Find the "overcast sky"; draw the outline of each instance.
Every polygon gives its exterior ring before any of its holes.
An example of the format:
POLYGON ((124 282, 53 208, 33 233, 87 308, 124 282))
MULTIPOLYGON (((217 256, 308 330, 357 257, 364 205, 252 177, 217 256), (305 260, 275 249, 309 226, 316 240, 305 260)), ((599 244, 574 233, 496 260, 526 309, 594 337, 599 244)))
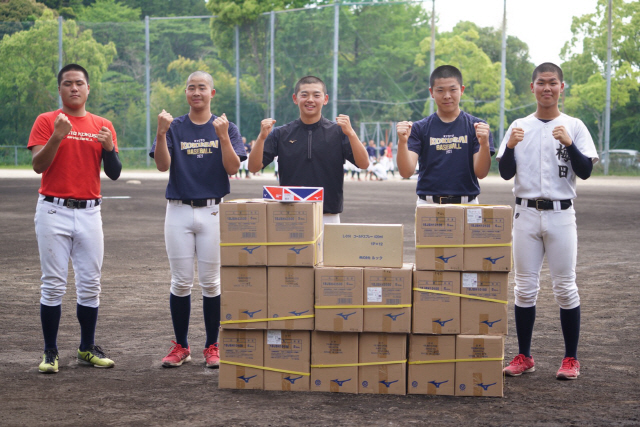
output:
MULTIPOLYGON (((572 35, 571 30, 572 17, 595 12, 598 0, 507 0, 507 34, 517 37, 528 45, 532 63, 553 62, 560 65, 560 51, 566 41, 569 41, 572 35)), ((502 23, 504 0, 435 0, 436 15, 439 20, 436 24, 440 31, 450 31, 458 21, 471 21, 482 27, 490 26, 496 28, 501 27, 502 23)), ((431 1, 425 1, 425 8, 431 11, 431 1)))

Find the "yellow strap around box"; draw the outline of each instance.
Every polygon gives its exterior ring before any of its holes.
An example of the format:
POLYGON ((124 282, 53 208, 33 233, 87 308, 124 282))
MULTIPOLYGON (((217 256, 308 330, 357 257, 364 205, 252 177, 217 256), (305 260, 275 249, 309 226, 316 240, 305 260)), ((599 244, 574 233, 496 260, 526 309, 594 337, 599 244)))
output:
POLYGON ((373 362, 360 363, 342 364, 318 365, 311 365, 311 368, 325 368, 346 367, 369 366, 383 365, 398 364, 402 364, 407 363, 407 359, 399 361, 373 362))
POLYGON ((460 362, 478 362, 499 361, 503 361, 504 357, 499 358, 481 358, 459 359, 438 360, 428 361, 410 361, 407 363, 411 365, 426 364, 449 363, 460 362))
POLYGON ((414 291, 430 293, 440 294, 459 297, 479 300, 498 303, 504 304, 508 304, 508 301, 488 298, 481 297, 448 292, 444 291, 431 290, 418 288, 412 288, 414 291))
POLYGON ((292 320, 312 318, 316 316, 312 314, 313 315, 294 316, 290 316, 274 318, 268 318, 248 319, 244 320, 224 321, 219 322, 222 324, 248 323, 251 323, 269 321, 292 320))
POLYGON ((323 234, 322 231, 313 241, 291 242, 255 242, 233 243, 220 243, 220 247, 243 246, 248 246, 246 245, 257 246, 285 246, 289 245, 294 246, 315 244, 323 234))
POLYGON ((218 363, 225 364, 239 366, 257 369, 284 373, 298 375, 306 376, 310 376, 310 373, 299 372, 279 369, 255 365, 245 364, 237 362, 233 362, 222 360, 218 363))
POLYGON ((332 305, 322 306, 314 305, 314 308, 319 309, 344 309, 367 308, 409 308, 413 306, 410 304, 399 304, 397 305, 332 305))
POLYGON ((415 248, 468 248, 491 247, 511 247, 513 243, 503 243, 501 244, 465 244, 443 245, 416 245, 415 248))

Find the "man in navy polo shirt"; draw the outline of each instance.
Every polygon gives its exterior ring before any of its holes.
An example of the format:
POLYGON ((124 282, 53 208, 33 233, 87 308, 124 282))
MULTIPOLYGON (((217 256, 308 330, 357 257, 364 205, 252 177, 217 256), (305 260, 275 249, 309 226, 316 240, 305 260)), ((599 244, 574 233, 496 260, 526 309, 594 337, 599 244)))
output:
POLYGON ((237 174, 242 160, 246 159, 245 149, 238 128, 227 120, 226 115, 216 116, 211 113, 211 101, 216 93, 211 75, 197 70, 187 78, 185 93, 190 109, 188 114, 174 119, 165 109, 159 114, 156 140, 150 152, 159 171, 170 171, 166 194, 168 200, 164 228, 166 248, 171 270, 170 309, 176 339, 169 353, 162 361, 163 367, 177 367, 191 360, 190 347, 187 340, 191 305, 191 290, 194 279, 194 261, 197 257, 199 282, 202 289, 206 340, 204 352, 205 366, 209 368, 217 368, 219 364, 218 331, 220 324, 220 255, 219 204, 222 198, 230 192, 229 176, 237 174))
POLYGON ((280 127, 273 128, 276 120, 269 118, 262 120, 260 133, 249 156, 249 170, 254 173, 272 162, 277 155, 280 184, 284 186, 308 186, 324 188, 324 223, 340 223, 339 215, 343 210, 343 191, 344 175, 343 166, 346 160, 365 170, 369 164, 367 151, 352 128, 349 117, 341 114, 336 119, 337 124, 322 117, 322 107, 329 102, 326 87, 322 80, 313 76, 305 76, 297 82, 293 96, 293 102, 299 107, 300 118, 280 127))
POLYGON ((458 106, 464 90, 461 71, 450 65, 444 65, 435 69, 430 77, 430 92, 437 105, 437 112, 415 123, 404 121, 397 124, 398 141, 397 162, 400 175, 405 178, 410 178, 415 172, 416 165, 419 160, 419 176, 416 190, 418 197, 417 204, 470 203, 478 203, 477 197, 480 192, 478 180, 487 176, 491 165, 491 157, 495 151, 489 126, 486 122, 463 111, 458 106))

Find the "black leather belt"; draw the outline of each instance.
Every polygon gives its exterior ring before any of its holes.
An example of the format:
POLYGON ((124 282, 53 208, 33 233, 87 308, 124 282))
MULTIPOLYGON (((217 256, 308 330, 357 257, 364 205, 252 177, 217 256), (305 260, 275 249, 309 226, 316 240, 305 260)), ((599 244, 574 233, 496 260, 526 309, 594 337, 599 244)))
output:
MULTIPOLYGON (((528 199, 526 206, 530 208, 535 208, 538 210, 554 210, 554 201, 546 199, 528 199)), ((560 204, 561 210, 566 210, 572 206, 572 202, 569 198, 568 200, 559 200, 560 204)), ((521 205, 523 199, 519 197, 516 197, 516 204, 521 205)))
MULTIPOLYGON (((462 204, 462 196, 445 196, 433 195, 432 198, 434 203, 439 204, 462 204)), ((471 196, 467 196, 468 198, 467 202, 471 202, 477 197, 475 194, 471 196)), ((421 200, 425 200, 429 196, 422 195, 418 195, 421 200)))
POLYGON ((51 196, 44 196, 44 201, 57 204, 68 208, 77 209, 84 209, 88 207, 93 207, 101 205, 101 199, 77 200, 79 199, 64 199, 51 196), (90 202, 95 202, 93 206, 90 205, 90 202), (56 203, 55 199, 58 199, 56 203))
POLYGON ((209 200, 213 200, 215 203, 215 205, 217 205, 221 202, 221 198, 217 198, 213 199, 190 199, 178 200, 180 201, 185 205, 189 205, 193 207, 204 207, 209 206, 209 200))

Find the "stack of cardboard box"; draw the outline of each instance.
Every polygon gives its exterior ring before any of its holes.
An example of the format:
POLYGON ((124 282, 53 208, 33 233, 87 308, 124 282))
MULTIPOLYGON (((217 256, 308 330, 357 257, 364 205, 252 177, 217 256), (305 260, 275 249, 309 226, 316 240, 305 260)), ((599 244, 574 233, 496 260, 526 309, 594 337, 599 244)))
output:
POLYGON ((226 388, 309 391, 310 363, 310 334, 314 327, 314 267, 322 258, 322 202, 281 203, 258 200, 238 200, 224 203, 220 207, 221 249, 221 323, 223 328, 220 338, 221 361, 219 387, 226 388))
POLYGON ((412 264, 403 264, 403 225, 349 224, 326 224, 325 230, 324 264, 315 268, 315 301, 316 315, 315 330, 312 335, 311 391, 350 393, 393 394, 406 395, 406 381, 407 337, 411 329, 410 309, 411 305, 412 264))
POLYGON ((511 234, 512 210, 509 206, 457 205, 423 205, 416 208, 416 269, 414 273, 413 322, 409 354, 409 393, 466 396, 503 396, 502 367, 504 336, 507 332, 507 310, 508 274, 511 268, 511 234))

